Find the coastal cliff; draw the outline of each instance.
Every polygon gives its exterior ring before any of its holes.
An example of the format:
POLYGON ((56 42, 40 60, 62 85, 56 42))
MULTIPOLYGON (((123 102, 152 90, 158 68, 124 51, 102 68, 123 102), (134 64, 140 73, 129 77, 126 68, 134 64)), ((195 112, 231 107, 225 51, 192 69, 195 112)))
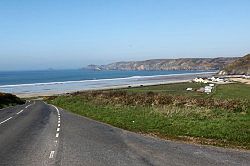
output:
POLYGON ((137 61, 119 62, 113 63, 106 65, 91 65, 87 66, 87 69, 98 70, 221 70, 225 66, 230 63, 231 63, 239 58, 234 57, 226 58, 220 57, 222 58, 190 58, 170 59, 156 59, 141 61, 137 61))
POLYGON ((250 75, 250 54, 248 54, 241 58, 231 63, 230 63, 223 68, 219 73, 221 75, 250 75))

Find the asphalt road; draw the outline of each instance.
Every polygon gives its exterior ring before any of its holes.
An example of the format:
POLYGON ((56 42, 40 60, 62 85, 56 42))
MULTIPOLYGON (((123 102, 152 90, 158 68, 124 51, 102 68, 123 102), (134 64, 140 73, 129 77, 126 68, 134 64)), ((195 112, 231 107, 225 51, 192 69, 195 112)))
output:
POLYGON ((166 166, 177 165, 203 165, 201 166, 210 165, 250 165, 250 152, 246 152, 213 147, 193 145, 162 140, 143 136, 106 125, 62 110, 50 105, 48 105, 41 101, 32 101, 24 105, 0 110, 0 165, 8 165, 12 166, 19 165, 29 166, 52 165, 73 166, 77 165, 96 166, 100 165, 107 166, 123 166, 127 165, 131 166, 138 165, 162 165, 166 166))

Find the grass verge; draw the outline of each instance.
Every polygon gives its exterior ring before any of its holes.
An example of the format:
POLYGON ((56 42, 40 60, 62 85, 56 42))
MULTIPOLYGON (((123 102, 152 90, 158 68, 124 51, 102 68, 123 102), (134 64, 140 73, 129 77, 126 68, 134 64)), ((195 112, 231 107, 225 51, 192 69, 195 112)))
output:
MULTIPOLYGON (((100 121, 110 124, 117 127, 136 132, 153 135, 163 138, 188 141, 197 143, 214 145, 218 146, 239 148, 246 149, 250 149, 250 119, 249 100, 243 96, 238 96, 237 99, 241 98, 245 100, 243 109, 229 109, 220 104, 215 107, 209 107, 209 105, 184 104, 180 105, 166 102, 162 104, 151 104, 156 103, 154 100, 159 100, 158 94, 157 92, 156 98, 149 98, 149 93, 140 94, 141 98, 137 98, 138 92, 138 88, 136 91, 130 90, 123 95, 125 93, 118 91, 106 92, 86 92, 63 96, 49 98, 48 101, 53 104, 75 113, 81 115, 100 121), (147 102, 153 100, 150 104, 144 104, 140 103, 141 100, 147 102), (120 98, 124 100, 124 102, 120 102, 120 98)), ((228 101, 226 98, 226 94, 221 95, 218 93, 227 93, 227 87, 219 86, 214 94, 205 97, 218 103, 218 101, 222 101, 222 103, 230 104, 232 102, 223 102, 222 98, 228 101)), ((235 84, 235 90, 242 87, 235 84)), ((229 101, 235 101, 235 94, 229 101)), ((164 92, 163 96, 169 97, 169 95, 164 92)), ((177 94, 175 100, 180 99, 177 94)), ((244 87, 249 92, 249 87, 244 87)), ((152 90, 155 90, 156 86, 153 86, 152 90)), ((233 84, 229 86, 234 86, 233 84)), ((243 93, 247 95, 248 93, 243 93)))

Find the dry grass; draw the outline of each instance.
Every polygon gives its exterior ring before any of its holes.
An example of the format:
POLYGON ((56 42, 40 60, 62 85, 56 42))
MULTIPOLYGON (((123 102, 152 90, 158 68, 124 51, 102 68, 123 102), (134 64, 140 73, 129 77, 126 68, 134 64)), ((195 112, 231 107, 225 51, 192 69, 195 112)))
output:
POLYGON ((213 111, 211 109, 203 107, 200 108, 196 107, 187 107, 183 108, 171 106, 164 106, 162 107, 155 107, 154 106, 153 111, 158 112, 162 114, 167 117, 173 117, 177 115, 180 117, 186 118, 192 116, 190 115, 202 118, 208 118, 213 116, 213 111))
MULTIPOLYGON (((149 92, 145 94, 139 93, 131 93, 124 91, 95 91, 91 92, 86 92, 73 94, 75 95, 83 97, 96 103, 97 104, 108 105, 106 104, 119 105, 123 105, 146 106, 170 106, 187 107, 185 108, 192 107, 198 107, 211 108, 209 109, 216 108, 225 109, 229 111, 235 111, 242 112, 246 111, 249 104, 247 100, 226 99, 206 98, 208 99, 202 98, 194 98, 187 96, 176 96, 157 93, 149 92)), ((190 109, 191 110, 194 108, 190 109)))
POLYGON ((238 78, 230 78, 231 81, 239 82, 250 85, 250 79, 238 78))

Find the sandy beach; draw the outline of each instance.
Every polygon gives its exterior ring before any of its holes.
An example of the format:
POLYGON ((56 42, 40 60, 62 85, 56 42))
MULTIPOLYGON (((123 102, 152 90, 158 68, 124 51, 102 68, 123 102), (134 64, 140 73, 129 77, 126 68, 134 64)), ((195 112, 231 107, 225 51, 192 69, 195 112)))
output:
POLYGON ((103 90, 114 89, 127 88, 129 86, 134 87, 138 87, 142 85, 145 86, 157 85, 164 84, 176 83, 187 82, 191 80, 181 80, 179 81, 174 81, 153 83, 138 84, 124 85, 111 86, 96 88, 91 88, 83 90, 76 90, 64 92, 62 91, 55 91, 36 93, 26 93, 14 94, 21 98, 29 98, 38 97, 53 96, 62 95, 68 93, 80 92, 92 90, 103 90))
POLYGON ((250 79, 238 78, 230 78, 231 81, 239 82, 243 83, 248 84, 250 85, 250 79))

